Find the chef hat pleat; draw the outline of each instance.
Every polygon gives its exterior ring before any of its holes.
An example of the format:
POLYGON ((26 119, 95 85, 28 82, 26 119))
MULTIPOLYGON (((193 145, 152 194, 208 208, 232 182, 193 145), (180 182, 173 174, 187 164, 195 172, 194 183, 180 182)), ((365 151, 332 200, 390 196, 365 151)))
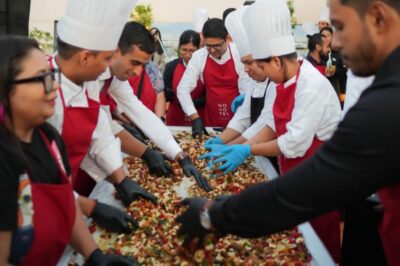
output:
POLYGON ((261 59, 268 58, 272 56, 280 56, 290 54, 296 51, 294 37, 292 31, 290 11, 285 0, 258 0, 246 10, 244 14, 243 21, 248 37, 252 54, 255 59, 261 59))
POLYGON ((245 27, 244 26, 243 21, 243 17, 244 13, 248 6, 242 6, 228 15, 225 21, 225 25, 233 41, 236 45, 240 56, 243 57, 251 54, 251 51, 249 42, 245 27))
POLYGON ((59 37, 62 41, 74 46, 81 48, 98 51, 106 51, 115 50, 118 44, 119 39, 125 24, 129 19, 130 14, 135 6, 136 0, 68 0, 67 7, 64 15, 57 24, 57 32, 59 37))

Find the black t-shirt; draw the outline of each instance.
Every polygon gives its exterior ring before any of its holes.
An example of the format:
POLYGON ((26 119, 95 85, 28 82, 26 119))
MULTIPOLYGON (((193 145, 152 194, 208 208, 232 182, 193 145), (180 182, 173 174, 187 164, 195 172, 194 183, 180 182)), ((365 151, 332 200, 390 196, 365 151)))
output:
MULTIPOLYGON (((19 176, 27 171, 32 182, 36 183, 57 184, 61 183, 61 174, 56 163, 37 129, 34 129, 31 143, 27 143, 19 142, 20 147, 10 138, 5 136, 4 129, 0 134, 3 139, 0 144, 0 230, 14 230, 17 224, 17 211, 18 209, 17 196, 19 184, 19 176)), ((63 158, 63 163, 68 176, 70 172, 69 165, 64 145, 61 138, 54 128, 47 124, 40 127, 51 143, 54 139, 63 158)))

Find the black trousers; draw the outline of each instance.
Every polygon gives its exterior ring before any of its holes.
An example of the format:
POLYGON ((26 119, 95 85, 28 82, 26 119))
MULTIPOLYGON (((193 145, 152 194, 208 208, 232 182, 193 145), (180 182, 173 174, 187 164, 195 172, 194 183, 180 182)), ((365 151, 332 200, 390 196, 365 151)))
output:
POLYGON ((387 265, 378 229, 382 219, 383 213, 374 209, 379 204, 366 200, 364 200, 356 205, 346 209, 344 212, 344 228, 342 250, 342 266, 383 266, 387 265))

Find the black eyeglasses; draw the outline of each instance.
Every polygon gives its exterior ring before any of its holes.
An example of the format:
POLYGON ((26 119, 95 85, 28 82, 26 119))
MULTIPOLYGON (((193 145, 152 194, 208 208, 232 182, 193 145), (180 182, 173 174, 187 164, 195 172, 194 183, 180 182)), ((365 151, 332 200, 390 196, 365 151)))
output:
POLYGON ((213 49, 217 51, 221 50, 223 45, 225 44, 226 40, 224 39, 223 41, 218 44, 211 45, 207 44, 205 44, 205 47, 208 49, 206 50, 210 50, 213 49))
POLYGON ((42 82, 44 86, 46 94, 50 93, 54 88, 54 81, 62 82, 61 81, 61 75, 59 70, 57 69, 56 69, 51 70, 51 71, 38 76, 24 79, 16 80, 9 82, 12 84, 19 84, 37 82, 42 82))

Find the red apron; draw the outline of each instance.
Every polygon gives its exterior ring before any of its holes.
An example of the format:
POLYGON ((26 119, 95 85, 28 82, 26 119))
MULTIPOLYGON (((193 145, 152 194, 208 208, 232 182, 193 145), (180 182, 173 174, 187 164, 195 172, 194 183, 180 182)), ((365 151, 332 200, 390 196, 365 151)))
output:
MULTIPOLYGON (((340 247, 340 214, 337 210, 324 215, 311 221, 313 227, 330 253, 333 258, 336 262, 340 261, 341 248, 340 247)), ((277 93, 273 108, 274 119, 276 128, 276 132, 278 137, 285 134, 287 131, 286 125, 291 121, 291 117, 293 110, 295 107, 295 94, 297 86, 297 81, 300 73, 300 69, 296 77, 296 82, 285 89, 283 82, 276 87, 277 93)), ((281 175, 285 174, 291 169, 312 156, 323 142, 314 137, 312 144, 303 157, 292 159, 288 159, 281 155, 278 159, 281 175)))
POLYGON ((103 105, 109 106, 111 114, 114 112, 117 106, 117 104, 115 101, 108 92, 108 90, 112 82, 113 78, 114 77, 108 78, 110 79, 105 80, 104 84, 99 96, 100 104, 103 105))
POLYGON ((315 68, 324 76, 326 76, 326 66, 322 65, 314 65, 315 68))
MULTIPOLYGON (((191 126, 192 122, 190 118, 184 113, 177 97, 175 96, 173 101, 170 103, 167 114, 166 124, 170 126, 191 126)), ((186 70, 186 68, 181 61, 177 65, 173 73, 172 88, 176 96, 177 94, 177 88, 183 75, 186 70)), ((196 88, 191 92, 192 99, 198 98, 203 95, 204 91, 204 86, 200 80, 198 80, 196 88)), ((196 109, 200 117, 204 117, 204 107, 201 107, 196 109)))
POLYGON ((154 112, 155 111, 155 107, 157 96, 153 85, 147 72, 146 72, 144 68, 141 75, 138 75, 133 77, 129 79, 129 82, 132 88, 134 93, 143 104, 149 109, 154 112), (142 78, 143 75, 142 89, 138 96, 138 94, 140 82, 142 78))
POLYGON ((384 216, 380 228, 380 233, 387 261, 389 266, 395 266, 400 265, 400 183, 391 187, 386 188, 379 190, 379 196, 384 208, 384 216))
POLYGON ((96 183, 87 173, 80 169, 80 165, 88 151, 90 147, 92 136, 97 124, 98 120, 100 104, 97 102, 89 98, 86 93, 88 103, 88 107, 66 107, 61 87, 60 89, 60 94, 64 108, 64 116, 62 132, 62 137, 66 145, 67 152, 71 167, 72 177, 72 183, 75 191, 81 195, 86 196, 90 193, 96 183))
POLYGON ((230 53, 230 58, 226 63, 221 65, 215 62, 209 55, 206 62, 203 74, 204 82, 206 89, 206 103, 204 115, 204 120, 205 126, 212 127, 226 127, 233 116, 233 114, 230 109, 231 104, 234 98, 239 95, 238 84, 238 79, 239 77, 236 71, 235 66, 231 52, 230 53))
POLYGON ((25 256, 19 265, 24 266, 33 266, 56 265, 64 251, 65 248, 70 241, 72 230, 75 219, 75 201, 71 184, 59 160, 60 156, 55 141, 51 144, 45 135, 39 131, 49 151, 56 162, 60 172, 62 183, 57 185, 49 184, 31 183, 33 208, 34 210, 33 220, 34 228, 34 237, 32 245, 26 257, 25 256))
MULTIPOLYGON (((86 90, 86 95, 88 103, 88 107, 76 107, 66 106, 61 86, 59 90, 64 110, 63 109, 64 116, 62 130, 62 137, 65 144, 68 157, 70 163, 73 187, 75 191, 81 195, 85 196, 89 195, 96 183, 87 173, 80 169, 80 165, 88 151, 90 147, 92 136, 97 124, 100 110, 100 104, 97 102, 89 98, 86 90)), ((49 61, 52 68, 53 68, 51 57, 49 61)))

